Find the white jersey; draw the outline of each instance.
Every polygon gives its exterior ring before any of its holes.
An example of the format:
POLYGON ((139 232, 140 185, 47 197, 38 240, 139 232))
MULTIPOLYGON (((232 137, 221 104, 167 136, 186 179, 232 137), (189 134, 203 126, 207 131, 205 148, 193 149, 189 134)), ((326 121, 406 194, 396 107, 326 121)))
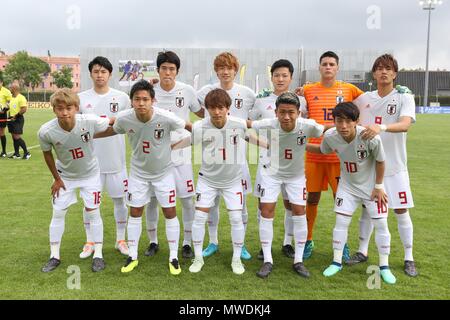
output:
POLYGON ((223 128, 219 129, 212 124, 210 118, 206 118, 200 121, 195 122, 193 128, 193 144, 201 144, 202 152, 202 163, 199 174, 202 178, 208 182, 210 186, 217 188, 229 188, 242 179, 242 165, 240 153, 242 149, 240 148, 247 129, 246 121, 235 117, 229 116, 223 128))
POLYGON ((385 155, 381 138, 378 136, 370 140, 363 140, 360 135, 365 128, 357 125, 356 130, 356 136, 353 141, 349 143, 345 141, 335 128, 330 129, 325 132, 323 140, 320 146, 321 152, 325 154, 336 152, 340 160, 340 173, 339 188, 343 188, 350 193, 358 197, 365 199, 370 199, 373 190, 375 185, 376 177, 376 161, 381 162, 385 160, 385 155))
POLYGON ((42 151, 51 151, 52 147, 54 148, 57 156, 56 167, 60 176, 64 179, 69 180, 79 180, 86 179, 96 174, 99 174, 99 167, 97 159, 94 154, 93 138, 95 133, 105 131, 109 125, 109 119, 99 117, 92 115, 85 115, 75 114, 75 127, 69 132, 61 128, 56 118, 42 125, 38 133, 39 140, 42 151))
MULTIPOLYGON (((231 116, 247 120, 249 116, 249 111, 253 108, 256 98, 255 93, 249 88, 240 84, 234 83, 231 89, 226 91, 230 97, 232 102, 229 113, 231 116)), ((214 84, 205 86, 200 89, 197 94, 199 103, 204 106, 204 101, 207 94, 212 90, 217 88, 221 88, 220 83, 216 83, 214 84)))
POLYGON ((162 178, 170 170, 173 165, 171 158, 171 149, 170 134, 171 132, 185 127, 185 121, 170 112, 154 107, 152 118, 146 123, 141 122, 137 117, 134 109, 123 111, 117 116, 113 129, 116 133, 127 134, 132 150, 130 175, 145 181, 156 181, 162 178))
MULTIPOLYGON (((364 126, 372 124, 384 124, 386 125, 399 122, 400 117, 406 116, 411 118, 415 123, 415 102, 413 96, 409 94, 400 94, 394 89, 391 93, 384 97, 380 97, 377 91, 374 91, 365 93, 352 102, 358 106, 360 113, 360 124, 364 126)), ((396 133, 388 132, 381 132, 380 135, 386 155, 386 169, 385 176, 391 176, 403 171, 407 171, 407 155, 406 146, 407 132, 401 132, 396 133)))
POLYGON ((252 126, 262 134, 262 129, 267 129, 267 134, 270 138, 268 140, 270 144, 270 163, 265 165, 262 174, 268 174, 283 179, 287 179, 292 177, 304 175, 304 156, 307 139, 311 137, 319 137, 323 134, 324 126, 311 119, 304 119, 299 117, 293 130, 289 132, 284 131, 281 127, 278 119, 266 119, 252 122, 252 126))
MULTIPOLYGON (((190 85, 177 81, 173 89, 169 91, 162 89, 159 83, 154 86, 156 101, 156 107, 172 112, 180 118, 186 121, 190 121, 190 112, 197 112, 201 110, 201 107, 198 101, 195 90, 190 85)), ((181 149, 172 151, 172 160, 175 166, 191 163, 191 147, 181 149)), ((190 136, 190 132, 184 129, 179 130, 171 133, 171 142, 173 143, 190 136)))
MULTIPOLYGON (((108 93, 101 95, 96 93, 94 89, 90 89, 79 93, 80 103, 80 114, 94 114, 103 117, 115 117, 118 113, 131 107, 128 95, 121 91, 113 89, 109 89, 108 93)), ((125 154, 125 137, 121 135, 117 135, 115 136, 94 140, 94 151, 99 163, 101 173, 114 173, 121 172, 126 167, 125 154)))

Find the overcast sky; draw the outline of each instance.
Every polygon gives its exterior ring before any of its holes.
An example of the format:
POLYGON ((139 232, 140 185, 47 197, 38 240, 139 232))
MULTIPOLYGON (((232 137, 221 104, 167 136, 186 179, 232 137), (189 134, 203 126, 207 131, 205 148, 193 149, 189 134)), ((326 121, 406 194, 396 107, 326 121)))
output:
MULTIPOLYGON (((352 1, 320 0, 172 0, 39 0, 2 0, 1 36, 0 49, 10 54, 23 49, 37 55, 46 55, 48 50, 54 55, 78 55, 83 47, 154 47, 177 48, 183 47, 200 48, 280 48, 289 49, 302 47, 306 49, 368 49, 393 50, 401 67, 412 68, 425 67, 427 27, 427 12, 420 7, 417 0, 356 0, 352 1)), ((443 68, 450 70, 450 0, 444 0, 443 4, 432 10, 430 56, 430 69, 443 68)))

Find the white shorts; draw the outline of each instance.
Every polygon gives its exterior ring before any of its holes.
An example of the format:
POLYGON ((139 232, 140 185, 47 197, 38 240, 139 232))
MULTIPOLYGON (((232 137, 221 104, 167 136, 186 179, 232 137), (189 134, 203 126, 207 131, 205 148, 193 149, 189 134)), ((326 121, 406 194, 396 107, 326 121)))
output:
POLYGON ((181 165, 173 168, 173 172, 176 185, 176 192, 178 198, 184 198, 191 197, 195 195, 194 183, 192 165, 190 164, 184 164, 186 165, 181 165))
POLYGON ((234 185, 228 188, 222 189, 211 187, 200 175, 197 182, 196 195, 196 207, 205 208, 210 208, 214 206, 215 198, 222 195, 224 199, 225 204, 228 210, 243 210, 243 199, 245 195, 243 191, 242 185, 239 181, 234 185))
POLYGON ((248 162, 246 161, 244 165, 243 163, 241 168, 242 174, 242 185, 244 192, 245 195, 253 193, 252 192, 252 185, 251 178, 249 170, 248 162))
POLYGON ((131 175, 128 180, 129 184, 126 199, 127 205, 137 208, 145 206, 146 204, 150 202, 152 196, 156 196, 157 200, 160 204, 162 208, 170 208, 176 206, 176 189, 174 177, 172 171, 169 171, 165 176, 158 181, 145 181, 131 175))
POLYGON ((388 196, 389 207, 393 209, 405 209, 414 207, 414 204, 409 180, 409 176, 407 171, 403 171, 391 176, 385 176, 384 181, 385 191, 388 196))
POLYGON ((352 216, 354 212, 361 204, 365 206, 370 217, 373 218, 384 218, 388 216, 388 207, 384 205, 379 207, 377 201, 370 200, 355 196, 344 189, 338 186, 338 189, 336 195, 334 211, 343 214, 352 216))
POLYGON ((306 181, 304 175, 291 178, 287 179, 281 179, 270 175, 260 174, 260 182, 261 186, 260 191, 260 203, 276 203, 279 195, 284 190, 285 195, 287 195, 287 199, 283 196, 284 199, 289 200, 290 203, 296 205, 305 206, 307 193, 306 192, 306 181))
POLYGON ((80 188, 80 195, 83 200, 85 208, 95 209, 99 207, 101 202, 101 182, 100 175, 98 174, 89 178, 81 180, 68 180, 62 179, 64 183, 66 190, 61 188, 59 192, 59 197, 53 199, 52 203, 54 209, 59 210, 63 210, 67 208, 73 204, 77 203, 76 189, 80 188))
POLYGON ((113 173, 100 173, 102 188, 102 190, 106 190, 111 198, 121 198, 125 197, 126 193, 128 190, 128 176, 125 167, 121 172, 113 173))
MULTIPOLYGON (((260 198, 261 186, 261 171, 259 170, 262 170, 260 166, 258 165, 255 181, 255 187, 254 185, 253 195, 258 198, 260 198)), ((281 191, 283 199, 284 200, 289 200, 286 190, 284 186, 282 186, 281 191)))

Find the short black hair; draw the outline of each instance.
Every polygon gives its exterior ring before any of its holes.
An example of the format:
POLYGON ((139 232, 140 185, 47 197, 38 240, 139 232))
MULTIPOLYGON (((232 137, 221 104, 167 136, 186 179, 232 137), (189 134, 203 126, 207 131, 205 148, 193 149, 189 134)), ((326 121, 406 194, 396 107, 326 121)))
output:
POLYGON ((161 51, 163 52, 159 52, 157 58, 157 68, 159 69, 162 64, 168 62, 166 63, 171 63, 176 65, 177 71, 178 73, 180 66, 180 59, 176 53, 172 51, 161 51))
POLYGON ((320 64, 323 58, 328 57, 334 58, 335 59, 337 64, 339 65, 339 58, 337 54, 335 52, 331 51, 327 51, 325 52, 320 56, 319 63, 320 64))
POLYGON ((149 82, 145 80, 140 80, 133 85, 130 92, 130 98, 132 101, 134 94, 138 91, 147 91, 150 95, 150 96, 153 100, 155 97, 155 92, 152 84, 149 82))
POLYGON ((300 101, 297 95, 294 93, 287 91, 289 92, 282 93, 276 100, 276 104, 275 102, 276 108, 278 108, 280 104, 286 104, 295 105, 299 110, 300 106, 300 101))
POLYGON ((271 70, 270 70, 272 77, 274 72, 274 71, 279 68, 285 67, 288 68, 291 75, 292 76, 294 72, 294 68, 292 64, 289 60, 284 59, 280 59, 280 60, 275 61, 271 67, 271 70))
POLYGON ((335 107, 332 111, 332 115, 335 120, 338 117, 345 119, 350 119, 353 121, 357 121, 359 118, 360 113, 358 108, 354 103, 350 102, 342 102, 335 106, 335 107))
POLYGON ((97 56, 89 63, 88 68, 90 73, 91 73, 94 66, 95 65, 99 65, 102 67, 103 67, 109 71, 109 73, 112 73, 113 69, 113 67, 110 61, 106 58, 101 56, 97 56))

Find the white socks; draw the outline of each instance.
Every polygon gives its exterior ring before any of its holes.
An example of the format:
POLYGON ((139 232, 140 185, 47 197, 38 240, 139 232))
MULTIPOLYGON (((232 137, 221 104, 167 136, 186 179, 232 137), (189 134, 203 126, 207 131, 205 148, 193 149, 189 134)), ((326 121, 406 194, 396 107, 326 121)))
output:
POLYGON ((245 231, 244 225, 242 219, 242 211, 240 210, 229 211, 229 216, 231 227, 231 235, 233 247, 233 259, 240 259, 243 243, 244 243, 245 231))
POLYGON ((126 229, 127 225, 128 211, 127 207, 125 204, 124 198, 113 198, 114 208, 114 213, 116 224, 116 241, 125 240, 126 229))
POLYGON ((142 217, 134 217, 130 216, 128 220, 128 225, 127 229, 128 235, 128 239, 129 255, 133 260, 137 260, 138 256, 138 246, 142 229, 142 217))
POLYGON ((264 257, 264 263, 269 262, 273 264, 273 261, 271 249, 272 245, 273 237, 273 218, 271 219, 267 219, 261 216, 260 220, 259 229, 261 246, 263 251, 264 257))
POLYGON ((294 226, 292 218, 292 211, 287 209, 285 209, 284 226, 284 239, 283 246, 288 245, 292 245, 292 239, 294 235, 294 226))
POLYGON ((99 209, 97 207, 97 209, 87 212, 86 212, 88 217, 90 221, 90 229, 92 236, 93 241, 95 244, 95 250, 93 258, 103 258, 102 254, 103 240, 103 224, 99 209))
POLYGON ((53 214, 49 229, 49 233, 50 247, 51 251, 50 258, 55 258, 59 260, 60 258, 60 247, 62 236, 64 232, 65 226, 65 216, 68 210, 59 210, 53 209, 53 214))
POLYGON ((202 259, 203 242, 205 234, 205 225, 208 219, 208 213, 198 210, 195 211, 194 221, 192 227, 192 240, 194 249, 195 257, 199 258, 201 257, 202 259))
POLYGON ((146 228, 148 236, 150 243, 154 243, 158 244, 157 232, 158 224, 159 217, 158 204, 156 197, 152 197, 150 202, 147 204, 146 211, 146 228))
POLYGON ((178 217, 174 216, 176 217, 170 219, 166 218, 165 220, 166 230, 166 235, 169 246, 170 253, 169 258, 169 262, 173 260, 174 259, 178 259, 178 247, 180 232, 180 226, 179 222, 178 217))
POLYGON ((347 241, 348 233, 348 229, 351 222, 352 217, 342 215, 340 214, 336 214, 336 224, 333 231, 333 243, 334 257, 333 261, 337 263, 342 264, 342 257, 344 246, 347 241))
POLYGON ((404 260, 413 261, 413 255, 412 251, 413 245, 413 225, 408 211, 402 214, 395 214, 397 218, 398 225, 398 229, 402 243, 403 243, 405 254, 404 260))
POLYGON ((218 231, 219 217, 219 213, 220 197, 216 197, 215 200, 213 207, 210 208, 209 213, 208 225, 209 241, 211 243, 218 244, 218 231))
POLYGON ((83 220, 86 236, 86 242, 92 243, 94 242, 90 228, 90 220, 88 216, 88 214, 85 208, 83 208, 83 220))
POLYGON ((359 221, 359 247, 358 251, 365 255, 366 256, 368 256, 368 248, 371 236, 373 229, 373 225, 370 217, 365 207, 362 207, 362 213, 361 217, 359 221))
POLYGON ((183 245, 191 245, 192 235, 192 226, 194 219, 195 210, 194 203, 194 202, 191 196, 187 198, 180 198, 180 201, 182 205, 182 210, 183 228, 184 230, 183 245))
POLYGON ((293 230, 295 242, 295 253, 294 264, 299 262, 303 262, 303 254, 308 232, 307 227, 307 223, 306 214, 299 216, 291 216, 293 226, 293 230))
POLYGON ((388 229, 387 218, 381 218, 379 219, 372 219, 372 222, 375 228, 375 241, 377 245, 378 250, 380 259, 380 266, 389 266, 388 258, 390 253, 390 244, 391 236, 388 229))

